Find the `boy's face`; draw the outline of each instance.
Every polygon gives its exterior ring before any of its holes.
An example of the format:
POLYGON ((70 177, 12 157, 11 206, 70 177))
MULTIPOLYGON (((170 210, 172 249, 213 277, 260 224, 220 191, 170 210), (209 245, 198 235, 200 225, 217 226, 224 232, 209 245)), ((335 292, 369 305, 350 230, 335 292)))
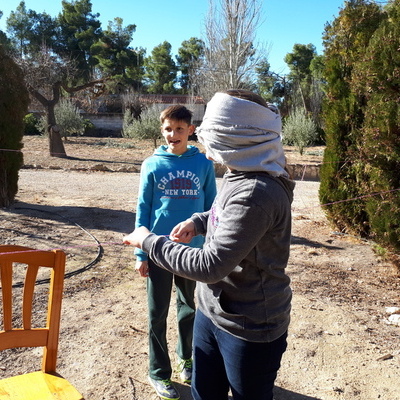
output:
POLYGON ((168 147, 167 151, 174 154, 179 155, 183 154, 187 151, 187 147, 188 141, 189 136, 193 134, 195 128, 194 125, 190 125, 183 121, 176 120, 172 119, 165 119, 161 127, 161 132, 163 136, 166 141, 168 147))

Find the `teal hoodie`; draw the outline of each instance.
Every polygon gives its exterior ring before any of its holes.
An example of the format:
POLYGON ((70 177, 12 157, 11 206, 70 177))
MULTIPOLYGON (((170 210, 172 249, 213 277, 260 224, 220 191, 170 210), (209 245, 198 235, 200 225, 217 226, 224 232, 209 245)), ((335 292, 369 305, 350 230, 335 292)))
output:
MULTIPOLYGON (((194 146, 189 146, 186 152, 181 155, 176 155, 166 151, 167 146, 163 145, 155 150, 154 154, 145 160, 142 165, 141 171, 135 227, 145 226, 154 233, 158 235, 169 235, 173 227, 183 220, 191 217, 193 213, 206 211, 210 209, 216 194, 216 184, 213 163, 209 160, 194 146)), ((201 235, 192 240, 189 246, 194 247, 202 247, 204 239, 201 235)), ((138 260, 143 261, 147 260, 147 254, 139 249, 135 249, 135 254, 138 260)))

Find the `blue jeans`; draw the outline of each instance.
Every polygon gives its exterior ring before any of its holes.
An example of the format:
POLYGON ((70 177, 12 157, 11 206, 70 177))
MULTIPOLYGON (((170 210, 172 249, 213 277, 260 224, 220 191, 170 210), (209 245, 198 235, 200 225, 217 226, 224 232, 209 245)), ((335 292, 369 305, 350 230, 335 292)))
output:
POLYGON ((192 383, 192 393, 194 400, 228 400, 228 390, 231 389, 234 400, 272 400, 274 383, 279 369, 282 356, 287 346, 287 332, 275 341, 268 343, 251 342, 240 339, 216 327, 204 314, 197 310, 194 327, 194 367, 192 383))

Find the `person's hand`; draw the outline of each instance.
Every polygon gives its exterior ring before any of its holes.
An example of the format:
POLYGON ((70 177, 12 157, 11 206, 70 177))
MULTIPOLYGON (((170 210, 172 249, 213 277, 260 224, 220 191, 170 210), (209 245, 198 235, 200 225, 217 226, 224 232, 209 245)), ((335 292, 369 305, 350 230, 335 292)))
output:
POLYGON ((123 241, 124 244, 131 245, 141 249, 142 245, 142 243, 146 237, 150 234, 150 232, 146 227, 142 226, 138 228, 137 228, 131 233, 128 235, 124 236, 123 241))
POLYGON ((190 219, 188 219, 184 221, 175 226, 172 230, 169 236, 170 240, 174 242, 188 243, 192 240, 195 235, 195 226, 194 222, 190 219))
POLYGON ((135 270, 138 271, 141 277, 148 277, 149 275, 149 268, 148 261, 143 261, 137 260, 135 266, 135 270))

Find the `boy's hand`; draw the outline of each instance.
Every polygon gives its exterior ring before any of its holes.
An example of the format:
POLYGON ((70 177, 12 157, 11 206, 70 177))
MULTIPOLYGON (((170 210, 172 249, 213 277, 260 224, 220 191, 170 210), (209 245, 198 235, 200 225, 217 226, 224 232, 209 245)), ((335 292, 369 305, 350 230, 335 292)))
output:
POLYGON ((143 261, 137 260, 135 266, 135 270, 138 271, 141 277, 148 277, 149 275, 149 270, 148 261, 143 261))
POLYGON ((147 236, 151 233, 146 227, 142 226, 138 228, 137 228, 131 233, 128 235, 124 236, 123 241, 124 244, 131 245, 141 249, 142 245, 142 243, 147 236))
POLYGON ((192 240, 195 235, 196 237, 195 231, 195 227, 194 222, 190 219, 188 219, 184 221, 175 226, 172 230, 169 236, 170 240, 175 242, 188 243, 192 240))

